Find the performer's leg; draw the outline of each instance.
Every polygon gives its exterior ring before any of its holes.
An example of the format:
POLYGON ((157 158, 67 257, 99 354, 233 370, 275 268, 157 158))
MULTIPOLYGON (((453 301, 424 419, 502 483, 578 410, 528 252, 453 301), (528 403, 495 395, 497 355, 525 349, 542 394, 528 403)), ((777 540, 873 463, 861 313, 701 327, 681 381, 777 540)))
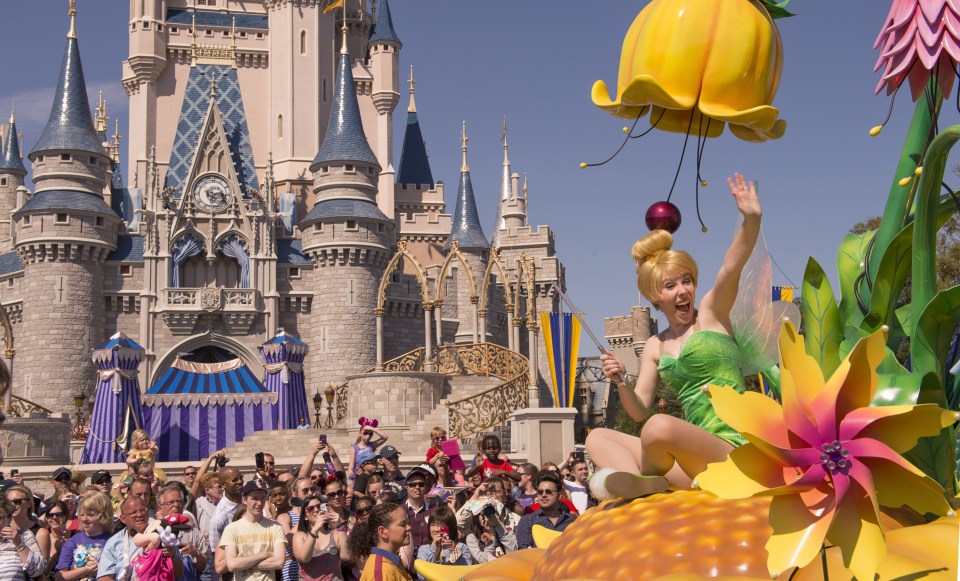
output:
POLYGON ((640 472, 641 460, 641 449, 642 443, 640 438, 610 429, 600 428, 590 431, 586 439, 586 450, 592 461, 600 468, 611 468, 618 471, 635 472, 640 472))
POLYGON ((645 474, 666 474, 672 487, 689 489, 693 478, 705 470, 708 464, 725 460, 734 447, 729 443, 713 434, 685 421, 666 414, 657 414, 649 418, 644 426, 641 435, 643 454, 639 459, 641 471, 645 474))

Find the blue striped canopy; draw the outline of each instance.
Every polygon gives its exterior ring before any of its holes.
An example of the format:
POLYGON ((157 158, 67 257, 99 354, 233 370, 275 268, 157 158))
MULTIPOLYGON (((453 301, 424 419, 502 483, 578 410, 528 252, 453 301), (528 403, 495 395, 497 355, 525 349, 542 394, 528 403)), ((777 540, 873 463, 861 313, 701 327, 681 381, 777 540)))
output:
POLYGON ((228 371, 206 374, 187 371, 171 367, 152 385, 145 395, 214 394, 244 394, 267 393, 263 385, 244 364, 237 368, 228 371))
POLYGON ((142 349, 144 348, 134 341, 121 333, 117 333, 97 349, 127 348, 132 349, 142 349))

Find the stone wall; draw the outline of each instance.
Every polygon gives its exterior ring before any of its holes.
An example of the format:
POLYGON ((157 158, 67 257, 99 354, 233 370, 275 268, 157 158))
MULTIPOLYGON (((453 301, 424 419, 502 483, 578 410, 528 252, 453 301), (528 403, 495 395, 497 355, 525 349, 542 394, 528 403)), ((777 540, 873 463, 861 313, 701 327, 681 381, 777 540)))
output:
POLYGON ((10 467, 17 467, 43 465, 70 465, 70 446, 71 418, 66 414, 57 414, 50 418, 46 414, 32 413, 22 418, 8 418, 0 430, 0 446, 3 446, 4 455, 3 462, 5 471, 10 467))
POLYGON ((445 375, 438 373, 373 373, 353 376, 349 377, 349 404, 347 418, 376 417, 383 426, 395 427, 412 425, 421 420, 438 406, 442 398, 445 375))

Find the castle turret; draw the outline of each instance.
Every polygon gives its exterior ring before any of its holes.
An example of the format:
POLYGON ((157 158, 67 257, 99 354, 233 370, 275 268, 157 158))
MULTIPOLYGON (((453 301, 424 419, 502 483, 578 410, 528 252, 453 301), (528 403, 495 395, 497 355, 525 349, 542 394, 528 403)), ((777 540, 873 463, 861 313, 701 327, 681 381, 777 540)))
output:
POLYGON ((410 86, 409 91, 410 96, 407 112, 407 119, 400 158, 400 162, 396 179, 397 183, 410 187, 426 186, 432 188, 435 184, 422 134, 415 102, 415 91, 414 86, 416 82, 413 77, 413 68, 411 64, 408 82, 410 86))
MULTIPOLYGON (((477 210, 467 158, 467 143, 466 122, 463 122, 461 138, 462 162, 459 188, 451 233, 444 250, 448 251, 453 250, 454 241, 469 266, 475 285, 474 292, 478 292, 489 257, 490 245, 483 231, 477 210)), ((460 320, 455 340, 459 343, 467 343, 475 341, 479 330, 474 328, 473 318, 470 314, 475 308, 479 298, 479 294, 472 294, 470 286, 463 275, 457 280, 457 316, 460 320)))
POLYGON ((382 169, 378 183, 378 205, 384 214, 392 218, 395 210, 394 191, 393 185, 395 176, 392 147, 393 113, 399 100, 399 52, 402 45, 394 30, 388 0, 381 0, 377 8, 375 24, 370 36, 368 45, 370 70, 373 76, 372 100, 377 112, 376 153, 382 169))
POLYGON ((166 10, 167 0, 141 0, 130 3, 129 57, 123 62, 122 84, 130 100, 130 112, 128 154, 131 164, 128 175, 133 176, 137 174, 137 160, 144 164, 139 168, 145 176, 145 162, 152 146, 157 145, 158 123, 162 123, 159 118, 157 109, 151 106, 165 91, 161 89, 160 76, 167 67, 168 41, 170 31, 165 29, 166 10))
POLYGON ((14 114, 11 113, 6 139, 2 145, 2 153, 0 153, 0 254, 10 252, 13 248, 13 231, 11 215, 18 205, 17 195, 19 189, 24 188, 24 181, 27 171, 22 161, 19 142, 14 114))
POLYGON ((75 25, 76 10, 71 6, 71 25, 49 119, 41 137, 30 154, 36 193, 15 212, 16 230, 16 250, 24 266, 22 289, 24 322, 45 333, 42 348, 24 349, 18 358, 19 391, 28 398, 55 411, 73 412, 72 390, 94 384, 96 368, 90 358, 90 350, 104 340, 105 315, 102 294, 105 257, 115 248, 120 219, 103 200, 110 158, 98 139, 92 120, 85 86, 75 25))
POLYGON ((303 333, 315 356, 308 358, 306 373, 320 383, 341 381, 348 375, 362 372, 375 364, 376 317, 373 308, 379 283, 389 258, 393 223, 377 206, 377 187, 381 168, 366 139, 361 120, 346 41, 347 27, 342 27, 343 40, 336 78, 330 119, 324 141, 311 166, 316 204, 298 225, 302 233, 303 251, 315 264, 310 285, 315 295, 313 307, 303 333))

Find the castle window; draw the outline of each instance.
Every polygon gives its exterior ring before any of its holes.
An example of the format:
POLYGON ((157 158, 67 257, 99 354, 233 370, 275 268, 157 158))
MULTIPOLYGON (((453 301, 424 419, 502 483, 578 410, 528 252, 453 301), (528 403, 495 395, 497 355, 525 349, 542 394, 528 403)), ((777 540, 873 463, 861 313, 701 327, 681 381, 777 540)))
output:
POLYGON ((36 163, 43 163, 44 159, 44 156, 40 155, 42 156, 37 156, 36 161, 36 163))
POLYGON ((149 30, 150 28, 150 23, 146 21, 145 20, 142 24, 142 28, 145 30, 149 30))
POLYGON ((256 34, 256 38, 259 39, 263 39, 264 36, 263 33, 259 32, 257 33, 256 34))
POLYGON ((103 226, 103 217, 99 216, 98 215, 95 219, 95 223, 97 227, 103 226))
POLYGON ((55 224, 61 224, 59 225, 69 224, 69 218, 68 214, 64 213, 56 213, 55 216, 55 224))
POLYGON ((349 231, 358 231, 357 221, 353 220, 347 220, 346 223, 346 230, 349 231))
POLYGON ((90 164, 95 165, 99 165, 99 160, 95 157, 92 156, 88 159, 90 159, 90 164))
POLYGON ((382 232, 381 233, 385 231, 385 226, 383 223, 379 223, 378 226, 378 232, 382 232))
POLYGON ((225 37, 225 38, 230 36, 230 31, 226 30, 222 31, 222 36, 225 37))
POLYGON ((157 25, 157 29, 159 32, 163 32, 163 25, 159 23, 157 25))
POLYGON ((64 153, 60 154, 60 160, 63 161, 70 161, 71 159, 71 154, 67 153, 64 153))
POLYGON ((170 32, 173 34, 178 34, 179 32, 179 31, 178 27, 171 27, 170 32))
POLYGON ((283 139, 284 133, 283 118, 282 114, 279 114, 277 120, 277 135, 278 139, 283 139))
POLYGON ((120 267, 120 272, 121 276, 126 277, 132 277, 133 273, 133 266, 128 264, 121 264, 120 267))
POLYGON ((298 267, 290 267, 288 273, 290 279, 300 279, 301 277, 301 269, 298 267))
POLYGON ((329 174, 329 166, 321 166, 320 174, 323 175, 329 174))
POLYGON ((9 278, 7 281, 7 284, 8 288, 13 288, 14 286, 14 280, 13 278, 9 278))
POLYGON ((24 215, 22 222, 23 226, 31 226, 32 224, 32 216, 28 215, 26 215, 25 217, 24 215))
POLYGON ((7 184, 7 178, 5 177, 0 177, 0 186, 6 186, 7 184))
POLYGON ((355 174, 356 170, 355 166, 351 164, 348 164, 344 166, 344 172, 347 174, 355 174))
POLYGON ((305 56, 306 52, 306 40, 307 36, 305 31, 300 31, 300 54, 305 56))
POLYGON ((323 223, 318 222, 313 225, 314 232, 322 232, 323 230, 323 223))
POLYGON ((204 32, 205 36, 210 37, 214 36, 213 35, 213 31, 209 29, 206 29, 204 32))
POLYGON ((327 103, 328 99, 327 78, 325 77, 323 78, 322 87, 323 91, 322 92, 323 98, 323 102, 327 103))
POLYGON ((239 38, 244 39, 248 38, 247 37, 247 33, 242 31, 238 33, 239 38))

